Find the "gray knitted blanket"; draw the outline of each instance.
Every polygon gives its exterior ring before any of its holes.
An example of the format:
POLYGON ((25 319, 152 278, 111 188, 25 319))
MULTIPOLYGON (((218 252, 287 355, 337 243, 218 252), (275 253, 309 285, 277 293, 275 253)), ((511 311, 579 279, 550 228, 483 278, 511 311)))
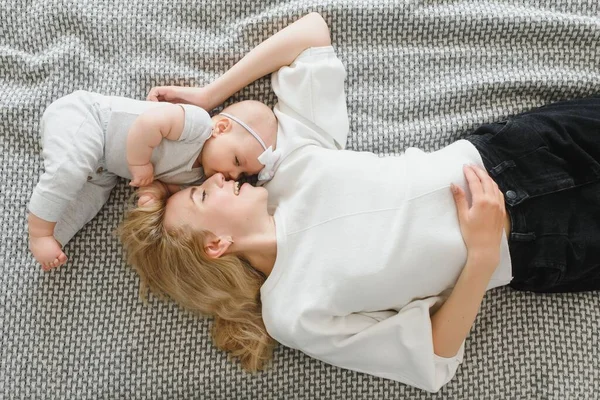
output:
MULTIPOLYGON (((268 370, 254 375, 247 374, 210 343, 210 321, 191 316, 174 305, 153 299, 145 306, 138 298, 138 277, 125 265, 120 247, 112 232, 122 217, 131 189, 123 182, 117 186, 104 210, 66 246, 69 264, 51 273, 42 273, 27 250, 26 204, 42 170, 38 132, 40 114, 50 102, 77 89, 141 98, 156 84, 204 85, 230 67, 251 48, 310 10, 322 12, 331 27, 333 42, 348 71, 346 86, 351 127, 349 148, 386 154, 401 153, 408 145, 435 151, 469 132, 477 125, 557 100, 600 93, 600 8, 597 0, 296 0, 218 1, 126 0, 0 0, 0 260, 0 398, 5 399, 474 399, 597 399, 600 379, 600 294, 535 295, 502 288, 489 292, 466 344, 465 359, 454 379, 435 396, 395 382, 326 365, 280 345, 268 370)), ((257 99, 273 105, 276 100, 265 77, 231 99, 257 99)))

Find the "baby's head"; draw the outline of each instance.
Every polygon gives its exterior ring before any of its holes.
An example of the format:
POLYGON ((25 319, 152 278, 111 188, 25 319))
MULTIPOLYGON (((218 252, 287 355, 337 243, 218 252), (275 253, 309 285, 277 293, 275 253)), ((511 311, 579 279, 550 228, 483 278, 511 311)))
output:
POLYGON ((237 179, 243 175, 257 175, 265 166, 257 159, 265 150, 272 146, 274 150, 277 133, 277 120, 272 110, 266 105, 258 101, 248 100, 233 104, 225 108, 222 112, 212 118, 214 125, 212 135, 205 143, 201 155, 201 163, 207 178, 220 171, 228 179, 237 179), (253 134, 258 135, 257 139, 253 134))

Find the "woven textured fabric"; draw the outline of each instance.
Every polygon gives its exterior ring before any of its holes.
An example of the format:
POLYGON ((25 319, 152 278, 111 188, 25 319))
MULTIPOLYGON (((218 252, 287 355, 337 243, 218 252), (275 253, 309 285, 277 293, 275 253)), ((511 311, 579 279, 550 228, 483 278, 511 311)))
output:
MULTIPOLYGON (((147 306, 138 299, 138 277, 125 265, 120 247, 112 233, 122 217, 131 189, 121 181, 103 210, 65 248, 70 263, 51 273, 43 273, 27 251, 26 204, 42 170, 38 132, 41 113, 50 102, 77 89, 143 99, 152 85, 204 85, 218 76, 260 42, 309 11, 319 11, 328 21, 336 51, 348 70, 346 86, 351 127, 348 147, 383 154, 400 153, 410 145, 430 151, 441 148, 480 125, 552 101, 600 93, 600 7, 597 0, 381 0, 257 1, 89 0, 0 0, 0 355, 0 398, 5 399, 554 399, 598 399, 600 376, 599 334, 600 295, 596 293, 537 295, 500 288, 488 293, 467 342, 464 361, 453 380, 435 395, 394 382, 329 366, 280 345, 268 370, 249 376, 210 343, 210 321, 194 317, 174 305, 152 298, 147 306)), ((249 86, 229 100, 258 99, 272 105, 276 102, 267 77, 249 86)))

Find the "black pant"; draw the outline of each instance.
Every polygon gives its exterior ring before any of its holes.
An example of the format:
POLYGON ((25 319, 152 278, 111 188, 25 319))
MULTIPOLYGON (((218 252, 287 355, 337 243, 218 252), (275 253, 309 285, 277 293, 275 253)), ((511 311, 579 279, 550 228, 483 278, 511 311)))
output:
POLYGON ((521 114, 502 122, 484 125, 466 138, 479 150, 487 170, 503 192, 512 224, 509 242, 513 273, 512 288, 537 292, 571 292, 591 290, 600 290, 600 98, 587 98, 556 103, 521 114))

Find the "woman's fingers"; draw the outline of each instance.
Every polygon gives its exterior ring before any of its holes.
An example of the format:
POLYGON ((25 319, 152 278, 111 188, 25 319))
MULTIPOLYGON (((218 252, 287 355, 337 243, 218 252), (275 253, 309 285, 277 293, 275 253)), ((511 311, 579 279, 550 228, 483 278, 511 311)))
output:
POLYGON ((164 92, 166 91, 166 87, 161 86, 157 87, 153 87, 148 94, 146 101, 152 101, 157 102, 163 100, 164 96, 164 92))
POLYGON ((491 203, 495 203, 504 214, 505 208, 504 196, 502 192, 499 188, 497 184, 489 175, 486 170, 480 167, 476 166, 473 169, 481 181, 482 186, 484 189, 485 194, 491 203))
POLYGON ((453 190, 458 212, 458 216, 461 233, 468 252, 485 254, 491 257, 499 256, 499 243, 504 224, 504 217, 505 211, 504 207, 503 196, 497 185, 482 167, 471 165, 465 165, 463 169, 472 197, 470 208, 463 196, 453 190))
POLYGON ((485 169, 475 165, 471 167, 480 180, 484 193, 491 195, 493 195, 498 189, 497 185, 493 179, 489 175, 485 169))
MULTIPOLYGON (((483 202, 481 204, 485 205, 487 210, 494 210, 500 213, 497 215, 505 215, 505 207, 504 196, 497 184, 489 175, 486 170, 478 166, 472 166, 472 170, 480 181, 483 191, 482 195, 479 199, 483 202)), ((478 198, 474 196, 473 197, 474 201, 478 198)))
POLYGON ((459 220, 463 219, 466 213, 468 213, 468 204, 463 190, 458 186, 454 184, 451 184, 451 191, 452 191, 457 210, 459 220))
MULTIPOLYGON (((474 201, 487 199, 493 203, 497 203, 504 209, 504 197, 502 193, 499 189, 496 183, 483 168, 475 165, 465 165, 463 168, 466 179, 474 201)), ((463 212, 463 210, 468 210, 468 205, 463 190, 456 185, 452 185, 452 190, 457 207, 460 207, 458 212, 463 212)))
POLYGON ((148 94, 146 100, 148 101, 152 101, 157 102, 158 100, 158 94, 156 88, 152 88, 148 94))
POLYGON ((496 205, 501 212, 505 212, 505 207, 504 196, 497 184, 489 175, 485 169, 475 165, 465 165, 464 170, 465 176, 472 194, 473 207, 477 201, 478 204, 496 205))
POLYGON ((501 204, 503 209, 505 209, 505 204, 504 195, 501 190, 498 190, 497 192, 497 196, 499 204, 501 204))
POLYGON ((477 198, 483 195, 484 191, 482 185, 481 180, 474 170, 472 165, 464 165, 463 168, 464 174, 468 184, 471 192, 473 196, 473 198, 477 198))

